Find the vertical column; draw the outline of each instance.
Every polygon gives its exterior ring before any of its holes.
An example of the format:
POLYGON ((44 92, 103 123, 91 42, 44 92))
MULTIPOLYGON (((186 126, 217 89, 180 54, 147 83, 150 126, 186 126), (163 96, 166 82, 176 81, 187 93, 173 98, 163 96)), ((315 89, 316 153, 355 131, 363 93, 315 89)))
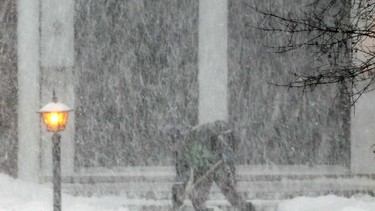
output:
MULTIPOLYGON (((352 173, 361 174, 375 174, 375 155, 373 151, 375 147, 371 147, 375 144, 375 112, 374 108, 375 100, 375 93, 373 90, 372 92, 366 93, 362 95, 355 105, 351 121, 351 169, 352 173)), ((367 48, 369 52, 375 50, 373 47, 374 39, 368 38, 362 41, 363 48, 367 48)), ((361 60, 366 62, 366 54, 362 53, 359 51, 353 56, 358 58, 360 62, 361 60)), ((355 15, 362 8, 358 8, 358 4, 355 4, 351 9, 352 17, 356 17, 355 15)), ((363 22, 359 21, 359 27, 363 27, 362 23, 363 24, 367 24, 364 20, 363 22)), ((375 86, 373 85, 368 90, 372 90, 375 86)), ((364 86, 369 81, 365 81, 363 85, 364 86)), ((354 60, 353 62, 358 62, 358 60, 354 60)))
MULTIPOLYGON (((74 55, 74 0, 41 0, 41 89, 41 101, 44 105, 52 100, 52 90, 55 90, 58 100, 74 108, 74 77, 73 73, 74 55)), ((74 113, 72 112, 69 116, 68 124, 65 131, 61 133, 61 161, 62 175, 69 175, 73 173, 74 169, 74 113)), ((42 152, 41 156, 42 160, 41 164, 43 175, 52 175, 52 155, 51 150, 52 146, 51 139, 52 134, 46 132, 43 127, 42 140, 42 152)))
POLYGON ((363 95, 357 102, 355 107, 355 111, 352 117, 351 128, 351 172, 358 174, 368 174, 366 173, 375 174, 375 156, 373 152, 372 152, 375 148, 371 146, 375 145, 375 112, 374 108, 375 100, 375 92, 370 92, 363 95))
POLYGON ((39 60, 40 62, 39 53, 39 0, 18 0, 17 6, 18 16, 17 36, 18 38, 18 142, 18 177, 25 180, 32 181, 38 181, 39 177, 40 130, 39 127, 40 119, 36 112, 39 110, 40 105, 39 101, 40 97, 39 92, 39 60))
POLYGON ((198 56, 199 64, 199 72, 198 76, 199 86, 199 114, 198 112, 199 125, 217 120, 227 120, 228 116, 227 105, 227 87, 228 75, 227 52, 228 35, 227 28, 228 5, 227 0, 199 0, 199 52, 198 56))

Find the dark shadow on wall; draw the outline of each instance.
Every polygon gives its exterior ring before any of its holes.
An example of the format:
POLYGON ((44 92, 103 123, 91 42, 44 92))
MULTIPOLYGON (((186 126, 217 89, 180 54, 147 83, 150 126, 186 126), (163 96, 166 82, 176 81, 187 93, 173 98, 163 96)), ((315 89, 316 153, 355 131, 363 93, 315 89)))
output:
POLYGON ((17 130, 17 53, 17 20, 16 1, 12 0, 4 0, 0 2, 0 172, 16 177, 17 175, 17 149, 18 145, 17 130))

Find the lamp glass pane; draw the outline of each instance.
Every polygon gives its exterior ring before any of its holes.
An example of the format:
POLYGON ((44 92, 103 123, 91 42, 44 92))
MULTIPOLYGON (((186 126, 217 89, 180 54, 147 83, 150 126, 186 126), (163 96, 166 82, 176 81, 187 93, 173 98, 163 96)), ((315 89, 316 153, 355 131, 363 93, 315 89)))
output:
POLYGON ((68 112, 46 112, 42 113, 43 120, 46 126, 48 131, 51 131, 56 132, 64 130, 68 119, 68 112))

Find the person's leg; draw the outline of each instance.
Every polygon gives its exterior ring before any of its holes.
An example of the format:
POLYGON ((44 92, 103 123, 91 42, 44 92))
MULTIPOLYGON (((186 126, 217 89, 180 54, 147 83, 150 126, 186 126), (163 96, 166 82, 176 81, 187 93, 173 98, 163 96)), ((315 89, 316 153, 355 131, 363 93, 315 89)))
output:
MULTIPOLYGON (((212 175, 208 175, 207 179, 198 184, 189 196, 192 202, 195 211, 206 211, 207 209, 205 205, 205 204, 208 199, 211 186, 213 181, 212 179, 212 175)), ((204 168, 203 169, 199 169, 195 171, 194 172, 194 183, 207 172, 208 169, 204 168)))
POLYGON ((190 168, 183 154, 181 153, 177 153, 176 151, 175 155, 176 159, 176 183, 172 188, 172 203, 173 207, 175 210, 179 208, 183 203, 183 199, 181 199, 182 195, 183 195, 190 176, 190 168))
POLYGON ((183 199, 181 199, 181 197, 183 194, 185 190, 186 185, 184 184, 174 184, 172 188, 172 205, 174 210, 177 210, 183 203, 183 199))
POLYGON ((214 180, 222 192, 230 203, 235 207, 241 211, 255 211, 255 209, 251 203, 246 203, 245 201, 237 191, 235 187, 236 187, 235 176, 234 168, 229 165, 225 164, 223 164, 223 165, 219 167, 215 173, 214 178, 214 180))

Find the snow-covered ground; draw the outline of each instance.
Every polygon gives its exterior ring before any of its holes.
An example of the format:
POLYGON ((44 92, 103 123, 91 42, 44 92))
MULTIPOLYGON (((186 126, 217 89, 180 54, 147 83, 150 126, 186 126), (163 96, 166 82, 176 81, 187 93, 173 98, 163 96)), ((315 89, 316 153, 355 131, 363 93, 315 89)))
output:
MULTIPOLYGON (((0 211, 41 211, 52 210, 52 189, 47 185, 28 183, 0 174, 0 211)), ((375 211, 375 198, 365 195, 360 195, 350 198, 345 198, 332 195, 313 198, 305 197, 300 197, 293 199, 280 202, 278 209, 278 211, 375 211)), ((80 197, 75 197, 63 194, 63 202, 62 209, 65 211, 128 211, 127 205, 130 201, 120 196, 94 198, 80 197)), ((139 205, 148 205, 143 201, 139 201, 139 205)), ((132 205, 136 202, 132 199, 132 205)))
POLYGON ((370 196, 362 195, 355 196, 350 198, 346 198, 340 197, 333 195, 329 195, 327 196, 323 196, 314 198, 304 197, 300 197, 290 200, 283 201, 279 204, 278 211, 375 211, 375 198, 370 196))
MULTIPOLYGON (((0 211, 45 211, 52 210, 52 189, 50 186, 30 183, 25 182, 0 174, 0 211)), ((128 211, 128 209, 123 206, 124 199, 119 197, 97 198, 74 197, 64 194, 62 195, 62 210, 67 211, 128 211)))

